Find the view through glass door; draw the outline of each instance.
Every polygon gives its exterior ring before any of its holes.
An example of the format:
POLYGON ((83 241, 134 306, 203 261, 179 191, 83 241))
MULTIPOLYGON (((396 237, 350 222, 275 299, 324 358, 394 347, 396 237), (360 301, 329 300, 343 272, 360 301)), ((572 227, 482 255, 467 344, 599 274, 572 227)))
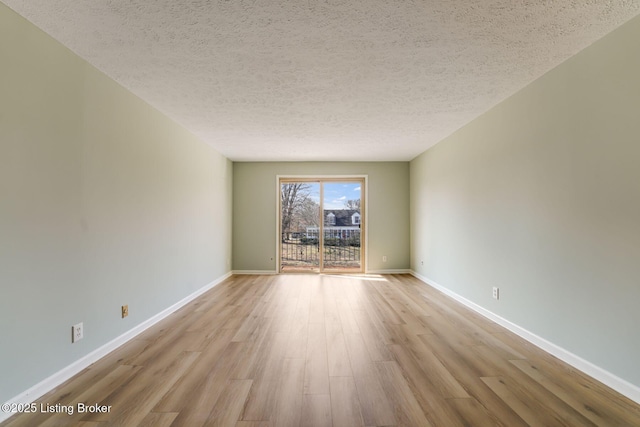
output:
POLYGON ((334 179, 311 179, 281 178, 279 182, 280 188, 280 272, 326 272, 357 273, 363 271, 363 261, 364 213, 363 198, 364 178, 334 179))

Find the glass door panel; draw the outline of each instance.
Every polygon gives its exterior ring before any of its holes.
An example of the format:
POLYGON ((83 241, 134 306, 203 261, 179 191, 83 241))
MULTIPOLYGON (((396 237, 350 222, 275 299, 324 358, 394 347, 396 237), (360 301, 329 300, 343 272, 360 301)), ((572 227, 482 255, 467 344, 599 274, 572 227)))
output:
POLYGON ((362 240, 362 214, 361 203, 362 183, 358 181, 331 181, 322 183, 323 238, 321 244, 321 271, 328 272, 362 272, 362 258, 361 254, 362 240))
POLYGON ((280 183, 280 223, 280 259, 282 272, 320 272, 320 182, 305 182, 285 181, 280 183))

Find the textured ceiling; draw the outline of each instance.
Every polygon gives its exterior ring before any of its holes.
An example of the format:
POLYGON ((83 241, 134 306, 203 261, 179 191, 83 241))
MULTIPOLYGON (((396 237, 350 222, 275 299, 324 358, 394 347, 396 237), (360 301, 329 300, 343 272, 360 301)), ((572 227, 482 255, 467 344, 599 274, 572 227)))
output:
POLYGON ((313 160, 409 160, 640 12, 640 0, 349 0, 0 0, 141 98, 193 132, 230 159, 238 161, 313 160))

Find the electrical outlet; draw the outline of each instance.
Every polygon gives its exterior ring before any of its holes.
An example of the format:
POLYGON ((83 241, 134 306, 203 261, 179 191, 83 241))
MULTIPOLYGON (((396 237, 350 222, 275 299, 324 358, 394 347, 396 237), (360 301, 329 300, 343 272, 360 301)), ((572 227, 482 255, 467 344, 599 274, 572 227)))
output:
POLYGON ((387 257, 385 254, 382 258, 383 263, 384 262, 387 262, 387 257))
POLYGON ((424 265, 424 261, 422 260, 420 261, 422 266, 424 265))
POLYGON ((74 343, 82 339, 84 334, 83 331, 83 324, 82 322, 73 326, 72 327, 72 343, 74 343))
POLYGON ((123 318, 127 317, 129 313, 128 312, 128 305, 123 305, 121 308, 121 312, 122 318, 123 318))
POLYGON ((494 299, 498 300, 499 298, 499 288, 497 287, 493 287, 492 290, 492 295, 494 299))

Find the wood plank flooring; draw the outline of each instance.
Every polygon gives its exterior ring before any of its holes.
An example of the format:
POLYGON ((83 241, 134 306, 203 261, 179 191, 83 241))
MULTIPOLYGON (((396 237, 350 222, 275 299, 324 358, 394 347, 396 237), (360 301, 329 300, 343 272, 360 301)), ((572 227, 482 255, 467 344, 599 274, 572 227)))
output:
POLYGON ((96 404, 112 407, 108 413, 41 413, 16 415, 1 426, 201 426, 270 427, 293 426, 447 426, 640 426, 640 406, 408 275, 362 276, 303 275, 241 276, 231 277, 38 400, 37 404, 61 405, 96 404))

